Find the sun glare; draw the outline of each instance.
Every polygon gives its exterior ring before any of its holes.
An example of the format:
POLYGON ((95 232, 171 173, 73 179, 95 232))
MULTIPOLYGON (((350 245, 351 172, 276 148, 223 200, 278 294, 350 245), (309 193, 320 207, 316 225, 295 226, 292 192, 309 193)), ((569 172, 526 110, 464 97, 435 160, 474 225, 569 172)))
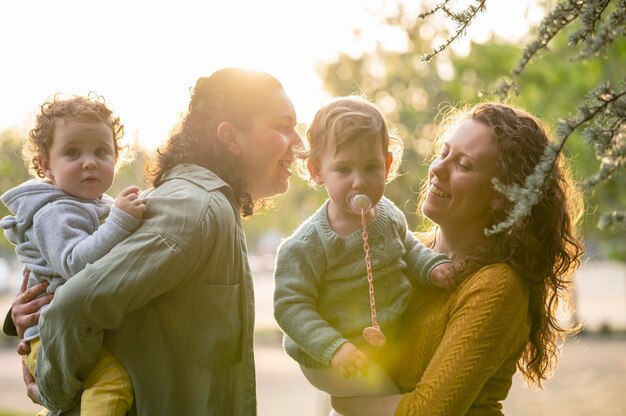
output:
MULTIPOLYGON (((138 140, 142 146, 151 149, 163 141, 186 109, 190 88, 197 78, 225 66, 239 66, 268 71, 280 80, 294 103, 300 121, 309 122, 318 107, 328 99, 314 66, 321 60, 331 60, 340 50, 355 55, 371 50, 379 40, 396 49, 406 48, 405 39, 391 27, 381 29, 382 12, 392 3, 383 0, 347 1, 319 0, 315 2, 300 2, 285 0, 235 0, 221 3, 184 0, 173 2, 160 2, 111 0, 95 11, 89 2, 60 1, 4 2, 0 6, 0 38, 7 40, 0 45, 0 53, 4 58, 3 75, 0 79, 0 129, 15 127, 28 130, 39 103, 55 93, 84 94, 94 91, 104 97, 126 126, 127 140, 138 140), (358 28, 362 37, 357 39, 353 32, 358 28), (370 10, 382 10, 378 15, 370 10)), ((489 5, 498 11, 497 18, 487 17, 477 27, 493 27, 501 23, 501 30, 514 30, 515 25, 507 15, 519 16, 518 3, 491 1, 489 5)), ((524 33, 525 27, 518 27, 516 33, 524 33)))

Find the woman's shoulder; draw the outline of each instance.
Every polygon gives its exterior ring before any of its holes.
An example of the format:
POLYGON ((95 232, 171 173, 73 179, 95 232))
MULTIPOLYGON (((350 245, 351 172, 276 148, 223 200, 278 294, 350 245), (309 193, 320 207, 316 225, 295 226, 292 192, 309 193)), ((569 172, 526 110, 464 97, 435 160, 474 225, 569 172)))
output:
POLYGON ((486 298, 497 298, 507 302, 517 299, 523 302, 528 300, 528 289, 522 277, 512 266, 504 263, 493 263, 495 264, 486 265, 465 279, 460 285, 457 291, 457 298, 463 298, 469 296, 480 296, 486 298))

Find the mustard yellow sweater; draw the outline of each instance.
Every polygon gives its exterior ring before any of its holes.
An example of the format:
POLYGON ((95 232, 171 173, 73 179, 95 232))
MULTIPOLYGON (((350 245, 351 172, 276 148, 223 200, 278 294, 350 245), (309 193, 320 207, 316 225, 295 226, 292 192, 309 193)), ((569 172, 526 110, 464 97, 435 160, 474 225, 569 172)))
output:
POLYGON ((407 392, 403 397, 396 410, 395 415, 420 416, 503 415, 501 401, 505 399, 511 386, 516 364, 522 353, 529 334, 530 322, 528 311, 529 295, 524 283, 508 265, 494 264, 483 268, 463 282, 451 295, 436 290, 422 289, 422 293, 418 293, 402 327, 406 328, 397 350, 389 351, 385 355, 392 358, 390 363, 392 375, 403 391, 407 392))

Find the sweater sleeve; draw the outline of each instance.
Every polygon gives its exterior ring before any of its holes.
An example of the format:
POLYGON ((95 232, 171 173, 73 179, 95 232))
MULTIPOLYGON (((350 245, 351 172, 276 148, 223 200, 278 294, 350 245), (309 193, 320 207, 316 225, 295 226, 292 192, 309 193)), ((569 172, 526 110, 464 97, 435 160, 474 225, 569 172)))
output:
POLYGON ((396 410, 396 415, 418 416, 429 415, 461 415, 466 413, 485 384, 511 355, 519 353, 528 335, 528 292, 521 280, 504 265, 494 265, 478 272, 483 276, 476 276, 466 285, 461 287, 452 307, 443 338, 436 350, 423 375, 413 391, 404 395, 396 410))
POLYGON ((417 282, 421 287, 432 287, 430 280, 430 275, 433 268, 443 263, 450 262, 450 260, 446 255, 435 252, 420 242, 413 232, 409 230, 405 216, 399 209, 395 208, 395 222, 398 229, 398 234, 403 241, 406 252, 404 258, 407 265, 407 270, 413 282, 417 282))
POLYGON ((68 279, 83 269, 86 265, 94 262, 106 254, 117 244, 123 240, 135 230, 140 224, 141 220, 113 206, 110 213, 103 224, 99 225, 88 207, 76 204, 59 201, 42 210, 34 217, 33 228, 35 237, 43 257, 56 272, 65 279, 68 279))
POLYGON ((331 358, 337 349, 347 340, 322 317, 317 309, 317 299, 318 295, 317 282, 322 274, 323 265, 325 261, 322 248, 296 239, 288 239, 278 249, 275 276, 274 313, 277 323, 285 333, 291 339, 307 354, 326 365, 330 365, 331 358))

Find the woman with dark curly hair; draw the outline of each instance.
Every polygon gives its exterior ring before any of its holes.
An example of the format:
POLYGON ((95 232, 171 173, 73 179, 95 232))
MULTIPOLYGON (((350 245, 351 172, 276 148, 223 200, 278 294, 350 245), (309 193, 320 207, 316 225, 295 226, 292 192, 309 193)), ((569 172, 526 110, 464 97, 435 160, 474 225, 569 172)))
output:
POLYGON ((501 104, 480 104, 468 110, 458 112, 440 137, 438 155, 431 164, 422 204, 422 213, 435 224, 421 239, 433 249, 465 262, 467 266, 459 285, 451 295, 421 288, 405 317, 403 342, 398 349, 385 353, 389 360, 386 364, 404 394, 391 396, 333 399, 334 408, 344 415, 502 415, 502 401, 507 397, 515 370, 520 370, 526 381, 540 386, 555 367, 559 345, 572 329, 563 327, 556 317, 557 306, 569 303, 572 273, 577 269, 583 248, 574 227, 582 212, 582 201, 562 157, 556 160, 551 178, 529 214, 507 231, 493 234, 484 232, 505 220, 515 205, 494 187, 491 179, 496 178, 503 184, 523 186, 527 176, 532 173, 550 142, 544 126, 539 120, 521 109, 501 104))
MULTIPOLYGON (((153 176, 153 188, 144 193, 148 203, 142 226, 104 257, 73 277, 63 288, 41 316, 41 337, 46 349, 37 366, 38 393, 31 387, 31 397, 39 398, 48 408, 76 412, 83 378, 93 363, 98 349, 104 343, 128 370, 134 389, 135 399, 131 415, 256 415, 256 400, 253 349, 254 299, 241 216, 252 215, 254 205, 269 197, 287 191, 295 149, 302 143, 295 130, 296 116, 292 103, 277 80, 266 73, 226 67, 198 80, 193 91, 188 111, 178 128, 158 151, 155 163, 148 170, 153 176)), ((25 291, 14 304, 13 319, 18 323, 25 319, 24 308, 32 293, 25 291)))

